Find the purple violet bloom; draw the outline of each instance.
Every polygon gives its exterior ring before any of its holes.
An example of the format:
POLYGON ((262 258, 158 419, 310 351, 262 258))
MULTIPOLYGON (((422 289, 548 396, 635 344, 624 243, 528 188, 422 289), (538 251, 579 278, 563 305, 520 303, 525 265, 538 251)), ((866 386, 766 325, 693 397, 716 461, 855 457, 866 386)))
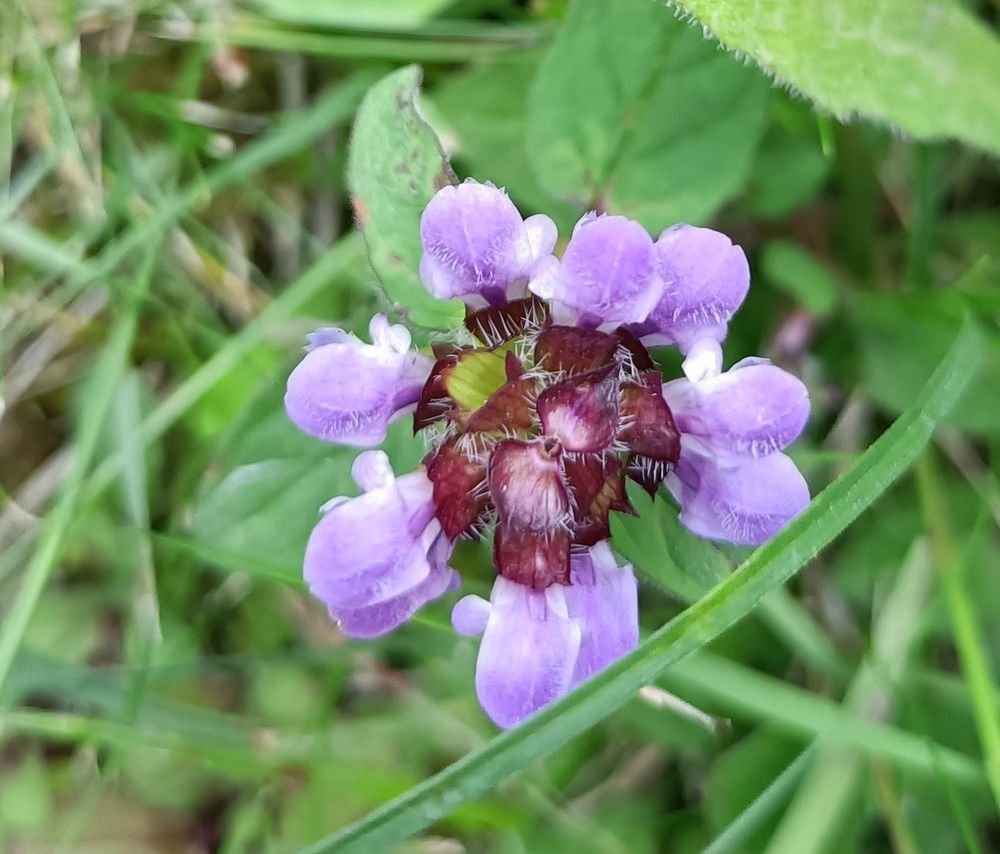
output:
POLYGON ((643 321, 641 327, 647 344, 675 344, 685 355, 701 338, 720 343, 726 338, 729 321, 741 305, 748 291, 750 278, 747 260, 743 250, 722 233, 710 229, 678 224, 664 231, 656 242, 660 273, 666 283, 662 298, 643 321))
POLYGON ((363 494, 356 498, 337 498, 324 507, 324 515, 311 534, 305 553, 304 576, 311 592, 327 606, 332 618, 340 623, 344 632, 355 637, 376 637, 397 627, 423 605, 459 583, 458 574, 446 567, 452 548, 435 516, 432 487, 424 471, 415 471, 396 480, 384 451, 366 451, 357 457, 351 471, 363 494))
POLYGON ((410 348, 411 336, 403 325, 390 325, 384 315, 378 314, 372 318, 369 329, 373 344, 368 345, 340 329, 321 329, 311 335, 307 354, 288 378, 285 406, 290 419, 303 431, 323 440, 356 447, 372 447, 385 440, 387 424, 404 414, 416 404, 434 360, 410 348))
POLYGON ((609 545, 611 512, 633 513, 624 484, 631 478, 653 494, 664 484, 680 505, 680 521, 700 537, 746 544, 762 543, 783 528, 810 501, 806 482, 783 450, 801 433, 809 414, 808 392, 799 380, 763 359, 746 359, 724 372, 721 343, 750 283, 744 252, 721 233, 681 224, 665 231, 655 243, 639 224, 620 216, 588 214, 580 220, 560 260, 554 257, 555 225, 544 215, 523 219, 506 194, 492 185, 469 182, 439 190, 421 217, 421 278, 434 295, 465 300, 467 335, 434 347, 434 359, 410 349, 410 334, 377 315, 371 326, 371 346, 340 330, 317 330, 308 353, 289 379, 286 405, 292 421, 315 437, 363 447, 379 444, 390 421, 413 410, 414 429, 427 437, 430 449, 421 468, 396 479, 383 452, 363 452, 352 469, 363 495, 329 502, 307 545, 304 577, 349 637, 373 637, 385 633, 460 582, 448 563, 456 539, 491 540, 497 574, 489 600, 467 595, 452 608, 452 624, 459 634, 481 637, 475 684, 483 710, 502 728, 515 725, 636 647, 638 640, 637 584, 631 566, 619 566, 609 545), (684 354, 683 376, 666 383, 646 347, 673 344, 684 354))
POLYGON ((468 180, 460 185, 445 187, 436 194, 426 208, 421 219, 421 235, 424 251, 419 270, 422 281, 431 293, 443 299, 460 298, 472 305, 501 305, 509 298, 523 297, 528 279, 537 263, 551 254, 557 240, 557 230, 553 221, 545 215, 535 215, 524 221, 505 191, 490 184, 468 180))
POLYGON ((485 711, 498 726, 509 728, 636 647, 638 640, 637 585, 631 566, 618 567, 607 543, 603 542, 588 550, 572 554, 570 586, 553 584, 540 591, 498 576, 489 603, 477 596, 466 596, 453 608, 452 621, 457 632, 470 637, 482 635, 476 673, 477 693, 485 711))
POLYGON ((664 283, 660 273, 657 254, 652 239, 641 225, 624 217, 588 213, 578 222, 561 261, 551 257, 539 265, 529 285, 531 292, 552 302, 554 319, 587 328, 614 328, 622 324, 644 321, 660 300, 664 291, 664 283))
POLYGON ((797 438, 809 417, 809 401, 806 387, 796 378, 764 360, 747 358, 724 373, 709 375, 694 381, 682 378, 663 385, 663 395, 681 433, 681 455, 675 470, 667 479, 668 488, 681 505, 680 520, 694 533, 707 538, 752 545, 765 542, 807 506, 810 499, 807 485, 795 465, 781 451, 797 438))

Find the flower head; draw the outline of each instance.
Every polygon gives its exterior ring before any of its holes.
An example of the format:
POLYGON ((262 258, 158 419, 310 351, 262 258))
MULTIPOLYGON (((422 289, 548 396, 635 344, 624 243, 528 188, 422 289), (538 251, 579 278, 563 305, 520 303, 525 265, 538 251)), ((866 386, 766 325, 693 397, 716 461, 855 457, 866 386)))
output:
POLYGON ((723 374, 721 345, 730 318, 744 298, 750 279, 744 253, 719 232, 682 225, 667 230, 655 243, 640 225, 623 217, 589 214, 579 222, 560 260, 552 255, 556 228, 546 216, 523 219, 504 192, 489 184, 467 183, 439 190, 421 218, 421 278, 433 294, 467 301, 465 332, 450 345, 435 345, 434 359, 411 349, 407 331, 376 317, 370 346, 338 330, 318 332, 309 353, 291 375, 286 405, 294 423, 320 438, 367 447, 382 440, 388 422, 412 410, 415 430, 428 437, 429 451, 420 470, 396 479, 380 451, 361 454, 353 468, 362 496, 332 501, 308 542, 305 579, 348 636, 369 637, 391 630, 424 604, 458 584, 458 575, 446 566, 457 539, 490 540, 497 576, 489 601, 468 595, 454 606, 452 624, 461 635, 482 636, 476 674, 477 693, 485 710, 500 727, 512 726, 635 647, 638 640, 637 585, 630 566, 619 566, 609 545, 611 512, 632 513, 624 484, 630 477, 653 494, 664 484, 681 505, 680 521, 700 537, 758 544, 778 531, 809 502, 805 481, 782 451, 801 432, 808 416, 808 396, 800 381, 764 360, 745 360, 723 374), (669 343, 685 353, 684 377, 666 382, 647 348, 669 343))

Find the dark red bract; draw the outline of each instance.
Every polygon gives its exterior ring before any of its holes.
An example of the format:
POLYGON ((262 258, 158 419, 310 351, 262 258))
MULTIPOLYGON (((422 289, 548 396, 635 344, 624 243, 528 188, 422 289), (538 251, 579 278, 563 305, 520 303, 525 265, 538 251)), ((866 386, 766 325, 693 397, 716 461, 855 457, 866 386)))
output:
POLYGON ((483 346, 455 348, 440 352, 415 411, 415 429, 431 431, 435 448, 426 458, 438 518, 447 537, 481 537, 492 529, 494 557, 501 576, 541 591, 552 584, 569 584, 569 553, 573 546, 591 546, 608 537, 610 512, 634 513, 626 496, 625 477, 631 477, 649 490, 677 461, 680 448, 679 433, 660 393, 661 377, 644 346, 623 328, 609 333, 553 324, 539 300, 526 299, 468 314, 466 326, 483 346), (469 399, 470 384, 498 372, 494 388, 483 389, 473 410, 455 398, 469 399), (493 373, 482 371, 481 362, 497 367, 493 373))

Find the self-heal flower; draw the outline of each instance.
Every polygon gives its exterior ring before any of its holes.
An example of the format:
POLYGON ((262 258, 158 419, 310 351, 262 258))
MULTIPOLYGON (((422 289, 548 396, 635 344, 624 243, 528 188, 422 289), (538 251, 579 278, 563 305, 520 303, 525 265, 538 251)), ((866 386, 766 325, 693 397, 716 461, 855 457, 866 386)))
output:
POLYGON ((557 231, 554 222, 546 215, 537 215, 524 220, 504 191, 488 183, 482 184, 469 180, 462 184, 443 188, 429 203, 421 218, 421 235, 424 251, 419 270, 422 281, 431 293, 443 299, 460 298, 474 305, 501 304, 508 299, 523 296, 528 279, 538 261, 550 255, 556 243, 557 231))
POLYGON ((396 478, 383 451, 368 451, 358 456, 351 471, 363 495, 352 499, 336 499, 326 505, 324 516, 312 532, 305 552, 304 575, 311 592, 326 605, 331 615, 346 633, 357 637, 374 637, 390 631, 410 617, 417 609, 458 583, 458 575, 446 566, 453 548, 435 516, 431 484, 422 470, 396 478))
POLYGON ((482 637, 476 673, 477 690, 484 709, 500 727, 510 727, 597 672, 636 646, 638 638, 637 586, 630 566, 619 567, 605 542, 572 555, 570 584, 552 585, 540 591, 498 576, 489 602, 470 595, 458 602, 451 617, 459 634, 482 637))
POLYGON ((311 336, 307 354, 289 377, 285 404, 289 417, 301 430, 323 440, 358 447, 374 447, 385 439, 387 425, 407 412, 417 401, 433 360, 410 347, 411 335, 402 325, 390 325, 384 315, 374 315, 369 327, 372 344, 365 344, 352 335, 337 328, 320 329, 311 336))
POLYGON ((678 224, 664 231, 656 242, 658 269, 665 283, 661 299, 641 322, 647 342, 675 344, 685 355, 697 342, 705 340, 720 343, 726 338, 729 321, 742 304, 749 287, 749 267, 744 252, 725 235, 710 229, 678 224))
POLYGON ((664 484, 680 504, 680 520, 699 537, 759 544, 782 528, 809 500, 805 481, 782 450, 800 434, 808 416, 808 397, 802 382, 763 360, 745 360, 724 373, 721 343, 750 282, 743 251, 720 232, 680 224, 654 242, 640 224, 619 216, 588 214, 580 220, 560 259, 553 256, 556 228, 546 216, 523 218, 505 193, 492 185, 468 182, 440 190, 425 209, 420 227, 424 252, 419 275, 432 294, 466 301, 465 330, 450 343, 438 342, 432 359, 411 349, 407 331, 376 317, 370 346, 337 329, 316 332, 310 352, 290 376, 287 408, 295 424, 322 438, 366 447, 381 441, 390 420, 412 411, 414 430, 426 436, 429 450, 419 470, 395 479, 384 453, 362 453, 352 470, 363 495, 332 500, 309 540, 305 561, 306 581, 347 635, 366 638, 387 632, 459 582, 447 563, 457 539, 488 542, 497 572, 489 600, 467 595, 454 606, 451 623, 460 634, 481 638, 474 682, 484 711, 501 727, 513 726, 638 645, 637 582, 630 566, 620 566, 609 545, 611 512, 633 513, 624 484, 631 478, 653 495, 664 484), (674 344, 685 356, 683 377, 666 382, 647 347, 674 344))
POLYGON ((808 391, 797 378, 761 359, 748 359, 732 367, 729 371, 692 381, 680 378, 664 385, 663 392, 681 432, 681 451, 679 463, 668 479, 668 487, 682 506, 681 521, 699 536, 744 544, 758 544, 767 540, 809 504, 808 487, 795 465, 780 451, 797 438, 809 417, 808 391))
POLYGON ((536 271, 528 288, 535 294, 553 302, 555 319, 589 328, 610 327, 644 320, 661 299, 664 287, 653 242, 647 232, 637 223, 620 216, 599 215, 586 214, 577 224, 571 240, 561 260, 549 257, 536 271))

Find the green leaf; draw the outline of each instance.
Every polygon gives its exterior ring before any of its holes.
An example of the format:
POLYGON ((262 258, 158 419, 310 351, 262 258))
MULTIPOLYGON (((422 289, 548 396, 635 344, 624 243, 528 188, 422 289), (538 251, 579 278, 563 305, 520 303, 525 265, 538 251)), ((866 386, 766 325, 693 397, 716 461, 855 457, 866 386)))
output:
POLYGON ((741 210, 755 217, 774 219, 786 216, 815 197, 829 174, 834 158, 825 156, 820 142, 815 115, 809 103, 792 100, 790 96, 775 89, 772 93, 772 111, 775 120, 771 122, 760 144, 747 179, 745 191, 741 199, 741 210))
POLYGON ((769 242, 764 248, 761 261, 762 272, 769 282, 787 293, 812 314, 821 317, 828 315, 833 309, 837 300, 837 283, 825 266, 805 249, 793 242, 779 239, 769 242))
POLYGON ((680 220, 703 221, 741 186, 763 129, 768 100, 768 85, 763 76, 716 49, 697 32, 645 0, 606 3, 601 0, 576 0, 541 66, 529 93, 529 153, 542 184, 554 194, 586 207, 600 198, 609 210, 639 218, 650 230, 659 230, 680 220))
POLYGON ((254 4, 264 14, 276 20, 307 26, 355 28, 371 28, 385 31, 406 30, 425 23, 454 2, 454 0, 365 0, 364 4, 353 0, 325 0, 319 3, 314 0, 254 0, 254 4))
POLYGON ((419 66, 407 66, 387 76, 369 90, 357 112, 349 153, 348 179, 357 221, 365 237, 372 265, 394 307, 414 324, 432 328, 453 328, 461 325, 465 310, 459 301, 439 301, 424 288, 418 276, 418 267, 422 252, 419 232, 420 216, 437 189, 456 181, 435 134, 419 113, 416 103, 421 76, 419 66))
POLYGON ((728 49, 753 58, 764 70, 808 96, 821 107, 842 118, 858 115, 888 122, 921 139, 952 137, 994 152, 1000 152, 1000 48, 1000 40, 958 3, 943 0, 826 0, 820 5, 811 0, 673 0, 673 4, 702 23, 728 49))
POLYGON ((935 425, 960 395, 972 375, 981 353, 982 340, 976 327, 968 321, 928 383, 917 404, 894 423, 847 472, 814 499, 810 507, 769 543, 756 550, 739 569, 643 642, 639 647, 568 695, 374 812, 363 820, 318 843, 310 852, 370 851, 388 847, 443 818, 468 801, 475 799, 510 775, 551 752, 614 711, 671 664, 696 651, 752 611, 764 595, 788 580, 869 506, 906 470, 931 436, 935 425))
POLYGON ((662 492, 653 501, 642 488, 629 481, 627 485, 628 495, 637 515, 613 514, 610 520, 613 542, 618 551, 641 572, 649 576, 683 601, 688 602, 694 601, 731 571, 731 566, 723 554, 712 544, 695 536, 680 523, 677 510, 662 492))
POLYGON ((454 76, 436 87, 432 96, 446 129, 441 133, 454 160, 472 176, 504 187, 525 214, 542 211, 553 218, 562 230, 570 230, 579 216, 579 209, 556 198, 546 191, 531 167, 527 147, 527 113, 526 94, 536 70, 535 63, 509 62, 476 67, 454 76))
MULTIPOLYGON (((912 294, 893 294, 860 293, 853 295, 851 317, 856 333, 865 387, 877 402, 892 412, 900 412, 910 405, 918 394, 923 380, 943 353, 962 321, 963 304, 956 292, 924 292, 912 294)), ((994 396, 981 391, 1000 387, 1000 339, 994 332, 988 335, 987 358, 981 363, 978 376, 967 393, 957 404, 947 418, 948 422, 968 432, 989 437, 1000 437, 1000 414, 994 396)), ((976 273, 974 268, 955 287, 976 273)))
POLYGON ((348 464, 349 454, 346 449, 330 459, 271 459, 238 468, 221 481, 197 507, 191 532, 196 540, 212 547, 266 561, 287 570, 287 581, 299 580, 306 541, 319 518, 318 509, 333 497, 352 491, 348 464))

